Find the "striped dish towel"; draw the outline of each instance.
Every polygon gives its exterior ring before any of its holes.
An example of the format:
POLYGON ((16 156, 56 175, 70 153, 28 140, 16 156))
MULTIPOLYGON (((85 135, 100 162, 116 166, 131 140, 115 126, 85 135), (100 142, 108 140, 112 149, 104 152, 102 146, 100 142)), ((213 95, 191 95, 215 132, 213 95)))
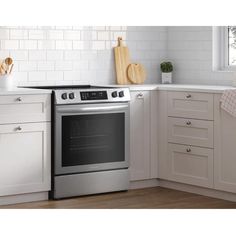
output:
POLYGON ((221 108, 233 116, 236 117, 236 89, 231 89, 229 90, 225 90, 222 96, 220 102, 221 100, 221 108))

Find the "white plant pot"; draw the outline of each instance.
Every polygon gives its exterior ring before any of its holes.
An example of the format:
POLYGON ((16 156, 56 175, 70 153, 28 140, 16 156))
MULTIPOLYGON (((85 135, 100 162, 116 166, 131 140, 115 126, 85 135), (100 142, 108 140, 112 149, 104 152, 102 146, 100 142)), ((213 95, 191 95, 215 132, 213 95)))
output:
POLYGON ((12 75, 4 75, 0 76, 0 89, 9 90, 10 90, 16 87, 17 86, 16 83, 13 78, 12 75))
POLYGON ((163 73, 162 71, 162 84, 171 84, 172 82, 172 72, 167 73, 163 73))

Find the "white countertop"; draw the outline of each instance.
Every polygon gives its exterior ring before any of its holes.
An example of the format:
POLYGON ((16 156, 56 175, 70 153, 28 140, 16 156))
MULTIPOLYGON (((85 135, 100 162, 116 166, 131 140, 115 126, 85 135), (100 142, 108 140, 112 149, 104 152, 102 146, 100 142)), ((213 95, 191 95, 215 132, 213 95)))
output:
MULTIPOLYGON (((202 92, 217 93, 221 93, 226 90, 231 89, 236 89, 235 87, 229 86, 222 86, 202 85, 196 85, 176 84, 150 84, 130 85, 122 85, 110 84, 108 85, 95 85, 93 86, 110 87, 127 87, 132 91, 147 90, 152 91, 150 90, 155 90, 176 91, 183 91, 202 92)), ((14 88, 10 90, 0 89, 0 95, 8 95, 27 94, 31 95, 36 94, 51 94, 53 90, 43 89, 19 88, 14 88)))
POLYGON ((114 85, 100 85, 98 86, 117 87, 128 87, 131 91, 148 90, 157 90, 176 91, 186 91, 201 92, 220 93, 221 93, 226 90, 231 89, 236 89, 235 87, 229 86, 223 86, 203 85, 196 85, 176 84, 150 84, 130 85, 116 85, 112 84, 114 85))
POLYGON ((18 95, 18 94, 22 95, 26 94, 25 95, 44 94, 51 94, 52 92, 51 90, 45 89, 39 89, 23 88, 16 88, 18 87, 7 90, 2 88, 0 88, 0 95, 18 95))

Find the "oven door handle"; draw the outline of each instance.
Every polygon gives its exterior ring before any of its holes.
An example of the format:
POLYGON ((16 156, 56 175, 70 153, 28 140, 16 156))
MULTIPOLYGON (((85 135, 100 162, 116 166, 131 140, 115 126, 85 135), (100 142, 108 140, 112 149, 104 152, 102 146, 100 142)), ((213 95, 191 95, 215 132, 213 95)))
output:
POLYGON ((61 113, 77 113, 92 112, 109 111, 114 111, 123 110, 128 108, 128 105, 116 105, 112 106, 113 105, 109 106, 105 106, 89 107, 79 107, 79 106, 75 108, 67 107, 58 107, 56 108, 56 112, 61 113))

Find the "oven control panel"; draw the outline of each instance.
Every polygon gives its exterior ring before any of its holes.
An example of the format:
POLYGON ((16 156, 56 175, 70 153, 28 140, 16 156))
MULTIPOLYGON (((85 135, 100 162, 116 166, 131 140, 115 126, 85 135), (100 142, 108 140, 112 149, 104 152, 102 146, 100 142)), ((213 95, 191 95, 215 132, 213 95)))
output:
POLYGON ((107 92, 108 91, 84 91, 86 92, 82 91, 84 92, 80 92, 81 99, 82 101, 89 100, 103 100, 108 99, 107 92))
POLYGON ((107 102, 105 103, 114 102, 126 102, 130 101, 130 93, 129 88, 111 88, 107 89, 80 89, 66 90, 68 89, 60 90, 56 90, 54 91, 55 97, 55 103, 58 104, 77 104, 94 103, 98 103, 107 102))

